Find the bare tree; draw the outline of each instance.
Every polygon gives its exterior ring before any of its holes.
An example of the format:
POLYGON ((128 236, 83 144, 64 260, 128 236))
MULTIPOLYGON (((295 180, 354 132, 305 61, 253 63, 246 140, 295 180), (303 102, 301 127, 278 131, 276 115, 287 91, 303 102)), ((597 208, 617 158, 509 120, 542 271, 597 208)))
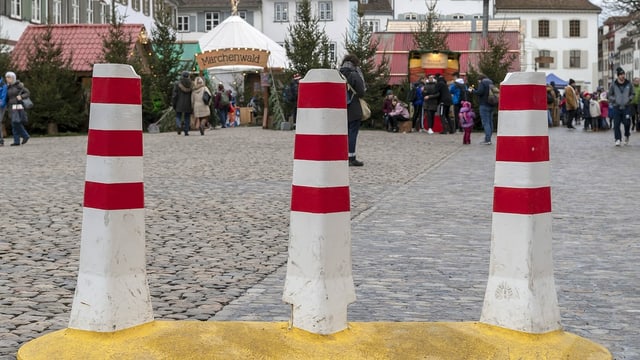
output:
POLYGON ((435 11, 438 1, 436 0, 426 0, 425 3, 428 11, 424 20, 419 21, 417 30, 413 34, 414 41, 418 49, 423 50, 449 50, 447 40, 448 35, 441 27, 439 23, 439 14, 435 11))

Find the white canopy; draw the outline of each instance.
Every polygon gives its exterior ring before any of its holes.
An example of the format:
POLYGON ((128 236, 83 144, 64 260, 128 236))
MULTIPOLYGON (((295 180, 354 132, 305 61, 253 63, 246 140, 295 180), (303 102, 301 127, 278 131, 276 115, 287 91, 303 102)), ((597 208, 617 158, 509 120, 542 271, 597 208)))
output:
MULTIPOLYGON (((290 65, 286 55, 286 50, 280 45, 268 37, 238 16, 230 16, 213 29, 202 36, 199 40, 200 49, 204 52, 207 51, 232 48, 249 48, 267 50, 271 52, 268 61, 268 67, 273 68, 286 68, 290 65)), ((234 71, 227 66, 223 66, 220 70, 225 71, 234 71)))

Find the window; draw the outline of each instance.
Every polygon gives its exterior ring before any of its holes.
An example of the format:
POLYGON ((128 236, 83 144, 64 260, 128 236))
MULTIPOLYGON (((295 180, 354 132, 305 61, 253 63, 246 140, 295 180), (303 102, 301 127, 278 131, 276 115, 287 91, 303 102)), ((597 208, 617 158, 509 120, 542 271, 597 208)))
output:
POLYGON ((336 43, 332 42, 330 43, 329 44, 329 59, 330 63, 335 63, 337 62, 336 49, 336 43))
POLYGON ((52 7, 52 20, 54 24, 58 24, 62 23, 62 12, 61 8, 62 8, 61 0, 53 0, 52 7))
POLYGON ((404 17, 405 20, 417 20, 417 14, 413 13, 407 13, 409 14, 405 14, 404 17))
POLYGON ((580 59, 581 51, 579 50, 570 50, 569 55, 569 67, 572 68, 580 68, 580 63, 581 65, 580 59))
POLYGON ((189 30, 189 17, 187 16, 178 16, 177 19, 177 31, 184 32, 188 32, 189 30))
POLYGON ((71 5, 71 23, 74 24, 78 24, 80 21, 80 11, 79 0, 72 0, 71 5))
POLYGON ((32 0, 32 16, 31 21, 39 23, 41 20, 41 9, 42 3, 41 5, 41 0, 32 0))
POLYGON ((465 16, 463 15, 454 15, 453 14, 452 19, 464 19, 465 16))
POLYGON ((319 20, 322 21, 331 21, 333 20, 332 15, 332 2, 320 2, 318 3, 319 9, 319 20))
POLYGON ((143 9, 143 14, 147 16, 151 15, 150 14, 150 0, 143 0, 143 5, 142 3, 143 9))
POLYGON ((237 15, 241 18, 245 20, 247 19, 247 12, 245 11, 238 11, 237 15))
POLYGON ((379 20, 375 20, 371 19, 367 20, 365 18, 364 23, 364 24, 368 26, 370 31, 373 32, 378 32, 379 30, 379 20))
POLYGON ((94 22, 94 11, 93 4, 94 4, 93 0, 86 0, 87 2, 86 10, 87 12, 87 23, 89 24, 93 24, 94 22))
MULTIPOLYGON (((549 50, 539 50, 538 55, 540 57, 551 57, 551 51, 549 50)), ((550 68, 550 64, 548 63, 538 63, 538 68, 542 69, 546 69, 550 68)))
POLYGON ((105 24, 109 22, 108 20, 109 18, 109 7, 107 4, 101 3, 100 6, 100 22, 101 24, 105 24))
POLYGON ((288 22, 288 3, 274 3, 274 21, 277 22, 288 22))
POLYGON ((140 6, 140 0, 131 0, 131 3, 133 10, 138 11, 140 11, 141 7, 140 6))
POLYGON ((570 20, 569 23, 569 36, 572 37, 580 37, 580 21, 578 20, 570 20))
POLYGON ((21 4, 21 0, 11 0, 11 16, 14 17, 20 18, 21 16, 22 11, 21 4))
POLYGON ((550 37, 550 24, 549 20, 541 20, 539 21, 538 22, 538 36, 541 37, 550 37))
POLYGON ((218 12, 206 12, 205 15, 205 31, 209 31, 213 29, 215 27, 220 24, 220 13, 218 12))

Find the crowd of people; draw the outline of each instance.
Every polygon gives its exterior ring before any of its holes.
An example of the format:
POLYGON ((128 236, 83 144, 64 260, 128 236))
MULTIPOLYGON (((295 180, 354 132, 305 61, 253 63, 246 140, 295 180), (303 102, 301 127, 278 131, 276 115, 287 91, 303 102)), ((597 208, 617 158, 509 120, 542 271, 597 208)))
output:
POLYGON ((568 128, 572 130, 581 125, 584 131, 600 131, 613 129, 615 146, 629 145, 631 131, 640 131, 640 78, 634 78, 632 82, 626 79, 625 71, 621 68, 617 68, 616 77, 608 90, 600 86, 593 92, 586 91, 579 92, 573 79, 569 80, 568 84, 564 89, 564 93, 560 94, 554 84, 550 83, 547 87, 548 120, 550 127, 554 125, 554 113, 557 113, 561 123, 568 128))
POLYGON ((442 127, 440 134, 453 134, 457 132, 464 132, 463 144, 470 144, 470 135, 476 118, 475 114, 470 108, 472 96, 475 96, 479 105, 479 113, 484 132, 484 139, 481 144, 491 145, 491 138, 493 130, 493 115, 497 104, 490 101, 491 94, 498 91, 488 76, 480 75, 477 88, 473 85, 469 87, 459 73, 455 72, 453 76, 453 80, 448 83, 441 74, 429 74, 412 85, 406 102, 402 102, 394 95, 392 90, 388 90, 384 99, 382 108, 384 119, 384 125, 388 131, 399 132, 399 123, 411 121, 409 132, 425 132, 429 134, 434 134, 435 121, 438 116, 442 127), (471 115, 473 120, 469 123, 471 115))
POLYGON ((203 78, 199 75, 192 80, 189 72, 185 71, 181 74, 181 78, 174 85, 172 94, 171 103, 176 115, 175 121, 177 134, 180 135, 184 132, 184 136, 189 136, 189 130, 193 127, 199 130, 200 134, 204 135, 206 129, 215 129, 211 116, 211 108, 213 107, 221 128, 234 127, 239 125, 239 121, 238 110, 235 105, 235 100, 230 89, 225 89, 222 83, 219 84, 216 92, 212 94, 203 78))
MULTIPOLYGON (((469 144, 471 131, 476 123, 476 115, 471 108, 472 96, 475 96, 479 118, 484 134, 481 144, 491 145, 494 113, 498 107, 492 95, 499 96, 499 90, 487 76, 480 74, 477 86, 467 84, 457 71, 449 83, 439 74, 431 74, 412 84, 406 102, 400 101, 390 88, 386 93, 382 105, 385 129, 390 132, 400 132, 399 124, 410 122, 412 127, 405 127, 404 132, 423 132, 434 134, 434 121, 439 116, 442 128, 439 134, 452 134, 457 131, 464 132, 463 144, 469 144), (469 122, 468 116, 473 114, 473 121, 469 122)), ((580 92, 572 78, 564 88, 557 86, 552 80, 547 86, 548 127, 563 125, 570 129, 574 129, 581 124, 584 131, 599 131, 613 129, 615 146, 629 145, 630 131, 640 131, 640 78, 636 78, 631 82, 625 78, 625 71, 619 67, 616 72, 616 77, 608 90, 599 86, 595 92, 586 91, 580 92)))

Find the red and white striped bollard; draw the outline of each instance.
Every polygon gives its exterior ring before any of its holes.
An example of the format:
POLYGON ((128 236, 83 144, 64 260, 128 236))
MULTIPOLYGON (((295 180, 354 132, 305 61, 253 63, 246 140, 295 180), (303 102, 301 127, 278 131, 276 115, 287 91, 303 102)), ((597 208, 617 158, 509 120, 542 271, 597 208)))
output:
POLYGON ((154 321, 146 273, 145 248, 142 112, 141 80, 130 65, 114 64, 95 64, 93 72, 87 157, 79 274, 68 328, 99 332, 111 332, 154 321))
POLYGON ((551 227, 552 223, 548 133, 545 76, 542 72, 509 73, 501 84, 496 155, 490 270, 480 322, 530 333, 542 333, 560 329, 560 315, 554 281, 551 227))
POLYGON ((347 328, 347 306, 355 300, 355 292, 352 275, 351 254, 350 203, 348 161, 346 83, 337 70, 313 69, 300 81, 294 155, 290 224, 289 255, 283 300, 292 305, 292 326, 317 334, 332 334, 347 328))

